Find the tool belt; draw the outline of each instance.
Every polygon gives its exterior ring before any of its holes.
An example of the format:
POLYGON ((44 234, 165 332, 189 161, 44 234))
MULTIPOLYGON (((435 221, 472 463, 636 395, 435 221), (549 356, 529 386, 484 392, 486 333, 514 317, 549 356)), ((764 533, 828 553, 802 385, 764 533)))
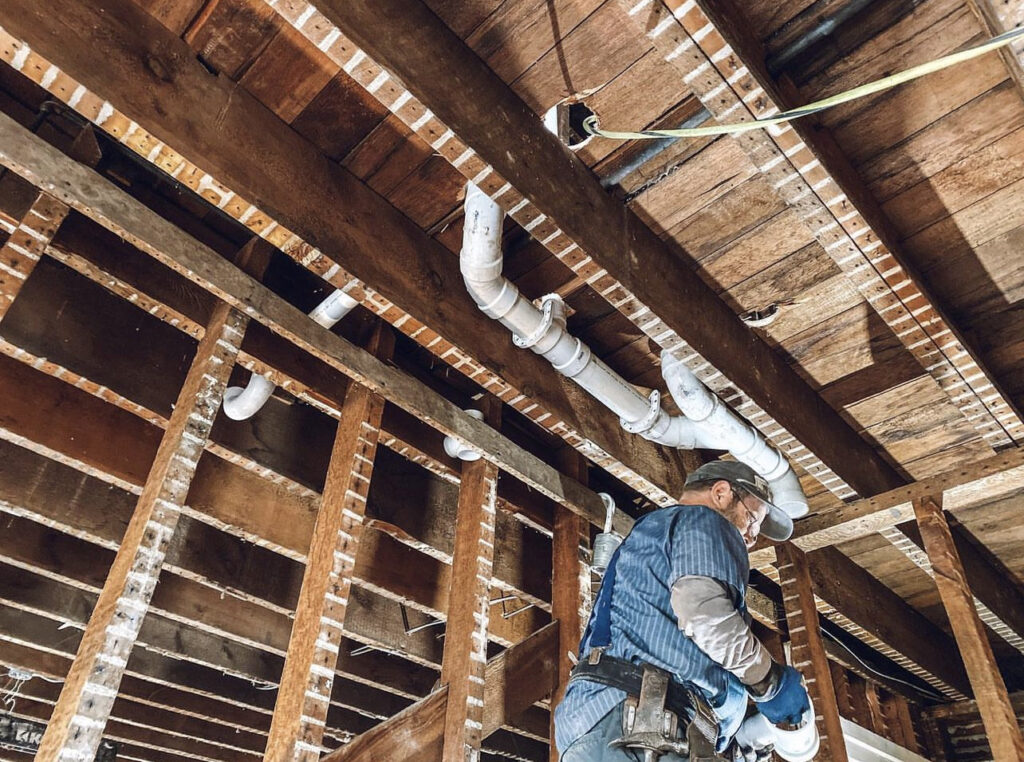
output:
MULTIPOLYGON (((601 649, 594 649, 586 659, 580 661, 570 673, 569 683, 584 680, 623 690, 630 697, 640 697, 645 667, 631 662, 604 654, 601 649)), ((699 691, 675 680, 669 679, 665 697, 664 708, 674 714, 683 726, 689 723, 714 747, 719 731, 718 719, 710 705, 699 691)))
MULTIPOLYGON (((569 684, 584 680, 619 689, 631 696, 639 696, 643 677, 643 666, 634 664, 625 660, 601 654, 597 661, 590 658, 580 661, 570 672, 569 684)), ((689 721, 696 712, 690 697, 690 691, 679 682, 671 681, 667 691, 665 707, 683 721, 689 721)))

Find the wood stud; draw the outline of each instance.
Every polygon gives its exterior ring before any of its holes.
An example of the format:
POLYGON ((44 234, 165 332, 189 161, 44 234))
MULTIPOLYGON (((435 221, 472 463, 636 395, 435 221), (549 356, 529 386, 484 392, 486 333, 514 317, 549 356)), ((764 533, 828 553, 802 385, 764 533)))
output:
POLYGON ((941 598, 945 607, 971 682, 996 762, 1015 762, 1024 758, 1024 743, 1011 702, 980 618, 942 507, 942 498, 927 496, 914 500, 914 509, 941 598))
MULTIPOLYGON (((351 384, 347 393, 339 421, 324 490, 315 524, 265 756, 269 761, 288 760, 315 762, 320 755, 354 571, 359 548, 384 405, 383 399, 361 385, 351 384)), ((384 328, 379 324, 370 349, 379 356, 391 354, 384 328)))
POLYGON ((45 193, 40 193, 20 222, 0 249, 0 321, 6 315, 25 281, 31 273, 68 212, 68 207, 45 193))
POLYGON ((107 579, 87 625, 75 659, 36 756, 41 760, 91 760, 96 752, 130 654, 160 574, 166 550, 177 524, 190 484, 213 423, 248 320, 224 303, 217 307, 185 381, 146 482, 107 579))
POLYGON ((787 544, 779 547, 778 569, 791 644, 791 664, 804 674, 808 690, 814 704, 821 742, 819 757, 837 762, 847 762, 848 758, 841 725, 836 693, 822 639, 806 555, 796 547, 787 544))
MULTIPOLYGON (((552 708, 556 707, 564 695, 572 665, 568 655, 577 653, 584 625, 589 617, 590 587, 590 568, 581 557, 581 549, 589 546, 589 527, 577 515, 560 508, 556 512, 552 540, 552 617, 560 623, 557 651, 557 684, 551 699, 552 708)), ((571 450, 563 454, 561 465, 564 471, 585 484, 587 479, 586 464, 582 457, 571 450)), ((549 753, 551 762, 558 762, 558 750, 552 742, 549 753)), ((554 739, 554 712, 552 712, 550 738, 554 739)))
MULTIPOLYGON (((444 762, 475 762, 479 759, 483 727, 485 669, 487 661, 487 637, 490 607, 489 595, 494 555, 497 482, 497 467, 482 459, 463 463, 456 523, 448 617, 440 682, 448 686, 448 699, 445 713, 443 755, 444 762)), ((496 426, 500 412, 496 404, 490 404, 485 414, 490 424, 496 426)))

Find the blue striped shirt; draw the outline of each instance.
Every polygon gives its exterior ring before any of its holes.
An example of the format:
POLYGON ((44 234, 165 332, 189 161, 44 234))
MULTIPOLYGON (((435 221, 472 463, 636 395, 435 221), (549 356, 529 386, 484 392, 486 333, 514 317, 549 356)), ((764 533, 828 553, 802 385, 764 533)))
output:
MULTIPOLYGON (((688 682, 702 691, 720 719, 723 740, 731 738, 741 723, 746 705, 746 692, 737 678, 709 658, 692 640, 680 631, 671 603, 671 586, 681 576, 706 576, 726 584, 738 609, 746 616, 745 596, 749 573, 748 555, 740 531, 719 514, 706 506, 674 506, 654 511, 638 521, 620 548, 611 600, 611 645, 604 653, 636 663, 649 663, 668 671, 680 682, 688 682)), ((621 690, 589 682, 574 682, 567 690, 564 699, 556 709, 556 745, 561 752, 587 732, 627 695, 621 690)), ((589 653, 593 632, 587 632, 580 647, 580 659, 589 653)))

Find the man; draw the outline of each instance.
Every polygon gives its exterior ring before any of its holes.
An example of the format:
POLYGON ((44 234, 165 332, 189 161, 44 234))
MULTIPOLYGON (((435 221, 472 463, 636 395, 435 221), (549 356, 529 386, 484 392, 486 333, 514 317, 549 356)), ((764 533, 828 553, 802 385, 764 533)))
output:
MULTIPOLYGON (((772 724, 799 723, 810 703, 797 671, 777 664, 751 631, 744 600, 749 573, 748 551, 760 533, 773 540, 788 540, 792 522, 773 504, 769 484, 746 465, 728 461, 713 461, 689 474, 679 505, 657 510, 638 520, 609 565, 579 650, 580 660, 556 714, 556 741, 563 762, 628 761, 656 758, 610 742, 630 740, 622 719, 645 716, 625 701, 640 694, 641 671, 670 677, 669 698, 689 688, 691 703, 707 702, 719 727, 709 732, 717 751, 738 759, 760 759, 772 750, 729 747, 745 716, 749 696, 772 724)), ((694 710, 674 701, 682 734, 694 710)), ((680 759, 678 750, 661 752, 663 762, 680 759)))

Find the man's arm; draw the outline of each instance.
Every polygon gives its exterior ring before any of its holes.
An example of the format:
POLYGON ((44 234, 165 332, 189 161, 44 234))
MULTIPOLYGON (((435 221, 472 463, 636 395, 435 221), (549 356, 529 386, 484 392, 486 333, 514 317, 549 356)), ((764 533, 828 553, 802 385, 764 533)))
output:
POLYGON ((768 679, 773 662, 766 648, 756 637, 734 604, 726 586, 717 580, 704 576, 682 576, 672 585, 671 602, 681 630, 711 659, 733 674, 746 686, 754 686, 768 679))

